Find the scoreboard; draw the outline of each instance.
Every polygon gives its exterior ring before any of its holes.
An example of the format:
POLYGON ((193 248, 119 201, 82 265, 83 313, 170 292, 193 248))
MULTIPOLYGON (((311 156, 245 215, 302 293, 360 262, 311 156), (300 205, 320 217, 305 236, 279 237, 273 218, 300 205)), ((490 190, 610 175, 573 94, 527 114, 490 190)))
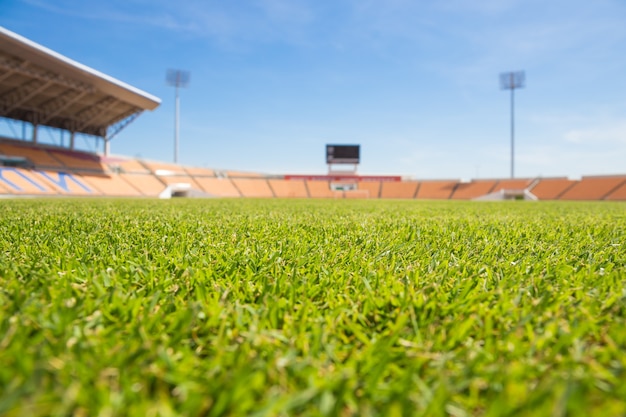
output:
POLYGON ((359 164, 360 160, 360 145, 349 145, 327 144, 326 147, 326 164, 359 164))

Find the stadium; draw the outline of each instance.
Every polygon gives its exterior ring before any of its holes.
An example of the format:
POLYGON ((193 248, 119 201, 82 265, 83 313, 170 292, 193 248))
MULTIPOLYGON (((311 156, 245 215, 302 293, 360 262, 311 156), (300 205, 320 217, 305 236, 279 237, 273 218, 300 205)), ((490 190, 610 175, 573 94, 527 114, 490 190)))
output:
POLYGON ((2 68, 0 90, 2 105, 1 117, 18 120, 32 125, 32 138, 3 138, 0 143, 1 161, 0 191, 2 195, 154 197, 188 196, 282 198, 366 198, 467 200, 478 199, 593 200, 626 200, 626 175, 606 176, 586 176, 579 180, 565 178, 551 178, 482 179, 465 182, 458 180, 418 180, 394 176, 360 176, 353 173, 330 173, 326 175, 268 175, 246 171, 245 167, 232 167, 237 170, 214 170, 120 156, 109 155, 108 146, 111 140, 144 111, 156 109, 160 102, 158 98, 62 56, 2 28, 2 68), (66 130, 71 142, 67 147, 37 144, 37 130, 40 126, 66 130), (102 139, 102 153, 84 153, 73 148, 75 134, 89 135, 102 139))
POLYGON ((131 416, 241 416, 387 416, 626 415, 626 210, 626 175, 479 179, 421 179, 400 175, 358 175, 359 145, 327 144, 328 174, 264 174, 238 165, 231 170, 192 166, 109 153, 111 140, 125 141, 124 128, 147 111, 157 109, 161 99, 0 27, 0 117, 23 124, 22 135, 0 138, 0 410, 2 416, 131 416), (96 142, 101 150, 90 153, 75 146, 80 134, 96 142), (39 134, 45 128, 60 136, 57 144, 41 143, 39 134))

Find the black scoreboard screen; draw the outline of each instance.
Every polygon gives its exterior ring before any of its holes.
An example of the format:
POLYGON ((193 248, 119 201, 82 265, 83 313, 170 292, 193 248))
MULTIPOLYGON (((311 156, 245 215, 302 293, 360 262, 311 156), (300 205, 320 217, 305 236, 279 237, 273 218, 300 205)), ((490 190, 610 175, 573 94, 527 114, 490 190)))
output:
POLYGON ((326 162, 329 164, 358 164, 360 161, 360 145, 345 145, 327 144, 326 147, 326 162))

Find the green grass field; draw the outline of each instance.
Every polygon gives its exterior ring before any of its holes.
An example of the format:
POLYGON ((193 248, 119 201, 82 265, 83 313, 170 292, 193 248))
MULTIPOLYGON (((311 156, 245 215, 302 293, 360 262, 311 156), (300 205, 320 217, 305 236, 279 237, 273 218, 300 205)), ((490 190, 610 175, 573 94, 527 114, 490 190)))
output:
POLYGON ((626 415, 626 204, 570 203, 276 200, 83 200, 0 200, 0 416, 158 416, 195 415, 456 416, 488 415, 613 416, 626 415))

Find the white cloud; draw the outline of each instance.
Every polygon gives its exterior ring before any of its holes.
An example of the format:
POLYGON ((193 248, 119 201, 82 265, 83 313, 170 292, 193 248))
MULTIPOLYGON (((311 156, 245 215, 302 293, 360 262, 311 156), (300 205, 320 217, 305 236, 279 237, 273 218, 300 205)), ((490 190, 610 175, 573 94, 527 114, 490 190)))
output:
POLYGON ((626 144, 626 121, 609 125, 599 126, 581 129, 573 129, 566 132, 563 137, 565 141, 576 144, 614 143, 619 144, 626 144))

